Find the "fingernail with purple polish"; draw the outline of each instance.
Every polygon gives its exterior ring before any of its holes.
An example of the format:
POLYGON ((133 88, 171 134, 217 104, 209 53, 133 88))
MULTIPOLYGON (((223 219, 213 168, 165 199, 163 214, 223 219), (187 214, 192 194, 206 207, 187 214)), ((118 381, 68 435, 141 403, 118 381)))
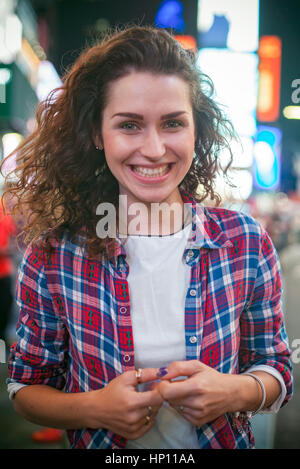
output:
POLYGON ((167 367, 161 367, 159 370, 159 372, 157 374, 158 377, 162 377, 166 375, 168 372, 167 367))

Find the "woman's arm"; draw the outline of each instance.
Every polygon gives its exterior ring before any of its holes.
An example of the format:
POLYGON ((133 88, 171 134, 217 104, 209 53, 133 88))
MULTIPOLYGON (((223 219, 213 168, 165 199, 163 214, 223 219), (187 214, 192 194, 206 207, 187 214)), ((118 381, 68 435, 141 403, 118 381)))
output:
POLYGON ((257 269, 257 273, 250 301, 242 312, 240 319, 240 339, 239 362, 239 372, 243 373, 255 366, 267 366, 276 370, 281 376, 284 381, 286 389, 286 394, 282 405, 284 405, 291 399, 293 391, 293 387, 292 364, 290 358, 291 352, 285 327, 285 320, 282 308, 282 283, 279 259, 271 239, 267 233, 262 230, 259 259, 257 269))
POLYGON ((88 428, 89 424, 89 416, 90 410, 88 404, 87 393, 65 393, 48 385, 30 385, 24 387, 17 392, 13 400, 14 410, 27 420, 42 426, 65 429, 73 429, 88 428))
MULTIPOLYGON (((37 246, 30 246, 26 251, 19 272, 17 287, 17 298, 20 309, 17 331, 20 340, 11 347, 9 363, 9 378, 6 384, 18 383, 28 385, 18 390, 13 401, 16 411, 29 420, 40 425, 67 429, 96 428, 105 428, 126 438, 133 439, 140 436, 150 429, 154 422, 154 418, 163 400, 157 391, 141 393, 136 391, 137 378, 134 371, 128 371, 115 378, 102 389, 79 393, 63 393, 68 362, 68 330, 63 320, 63 315, 56 311, 53 299, 48 287, 48 280, 44 263, 45 255, 37 246), (146 418, 149 413, 149 406, 151 406, 151 423, 146 418)), ((142 370, 145 382, 156 379, 157 369, 142 370)))
MULTIPOLYGON (((263 397, 261 387, 254 378, 248 375, 240 374, 242 375, 236 375, 240 382, 238 389, 239 400, 240 402, 238 406, 240 408, 233 411, 240 411, 244 412, 249 411, 254 411, 258 409, 262 401, 263 397)), ((262 410, 268 408, 277 400, 281 393, 281 386, 279 382, 275 377, 268 373, 263 371, 253 371, 252 374, 258 376, 264 385, 266 396, 265 402, 262 410)))
MULTIPOLYGON (((26 419, 37 424, 48 427, 65 429, 100 428, 107 429, 128 439, 138 439, 152 428, 155 423, 155 417, 163 401, 158 391, 154 390, 140 393, 136 391, 137 381, 135 371, 128 371, 114 379, 106 386, 100 390, 78 393, 65 393, 49 386, 43 385, 29 385, 19 390, 16 394, 14 400, 14 407, 17 412, 26 419), (151 418, 147 419, 148 414, 151 418)), ((143 369, 141 380, 144 383, 157 379, 158 369, 143 369)))

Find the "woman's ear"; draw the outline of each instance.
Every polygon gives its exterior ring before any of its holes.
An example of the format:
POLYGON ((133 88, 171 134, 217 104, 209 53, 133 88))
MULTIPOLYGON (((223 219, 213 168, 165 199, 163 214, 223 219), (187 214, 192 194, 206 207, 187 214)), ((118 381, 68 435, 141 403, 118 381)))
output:
POLYGON ((104 146, 103 147, 102 139, 100 135, 96 135, 94 139, 94 143, 97 150, 103 150, 104 146))

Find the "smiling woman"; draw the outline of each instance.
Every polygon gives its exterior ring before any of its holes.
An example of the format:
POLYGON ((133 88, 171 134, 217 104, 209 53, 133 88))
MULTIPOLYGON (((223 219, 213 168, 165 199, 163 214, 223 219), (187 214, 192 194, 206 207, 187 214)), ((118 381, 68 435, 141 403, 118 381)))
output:
POLYGON ((233 130, 211 98, 212 85, 197 69, 194 55, 184 50, 167 31, 150 27, 133 27, 116 32, 82 54, 66 75, 60 92, 40 105, 37 112, 38 128, 16 150, 18 183, 6 191, 18 197, 14 212, 31 213, 25 229, 29 243, 20 268, 16 291, 20 312, 17 328, 18 342, 12 346, 9 367, 8 390, 16 411, 37 424, 67 429, 71 448, 252 448, 254 444, 249 417, 257 411, 275 412, 292 397, 292 384, 290 354, 281 307, 281 278, 277 255, 269 236, 255 220, 239 212, 203 206, 200 202, 208 196, 219 201, 213 187, 219 167, 219 151, 228 146, 233 130), (116 229, 111 238, 97 236, 98 214, 109 208, 116 219, 116 229), (139 230, 123 223, 121 212, 130 220, 138 209, 141 213, 139 230), (180 214, 179 226, 163 216, 173 211, 180 214))

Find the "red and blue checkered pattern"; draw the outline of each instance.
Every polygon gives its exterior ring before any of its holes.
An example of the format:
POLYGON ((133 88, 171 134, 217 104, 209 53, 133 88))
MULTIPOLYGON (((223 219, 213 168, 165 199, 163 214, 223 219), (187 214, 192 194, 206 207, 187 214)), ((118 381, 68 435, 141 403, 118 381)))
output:
MULTIPOLYGON (((18 342, 12 346, 9 364, 9 383, 42 384, 49 385, 69 393, 86 392, 104 387, 114 378, 125 371, 134 369, 134 348, 130 315, 130 302, 127 278, 128 272, 125 249, 119 238, 112 241, 113 248, 111 258, 88 259, 84 249, 74 245, 66 235, 60 242, 54 242, 55 250, 49 259, 36 244, 29 245, 19 268, 16 294, 20 312, 17 328, 18 342)), ((191 266, 191 277, 185 307, 186 360, 197 359, 223 373, 241 373, 253 365, 264 364, 276 368, 283 376, 288 391, 283 406, 292 396, 292 365, 281 305, 281 279, 278 257, 270 238, 258 222, 243 213, 219 208, 206 208, 199 204, 185 191, 181 190, 182 199, 192 210, 192 235, 185 252, 185 262, 191 266)), ((250 424, 236 425, 229 413, 197 430, 200 448, 251 448, 254 444, 250 424)), ((67 430, 71 448, 124 448, 127 440, 105 429, 67 430)))

